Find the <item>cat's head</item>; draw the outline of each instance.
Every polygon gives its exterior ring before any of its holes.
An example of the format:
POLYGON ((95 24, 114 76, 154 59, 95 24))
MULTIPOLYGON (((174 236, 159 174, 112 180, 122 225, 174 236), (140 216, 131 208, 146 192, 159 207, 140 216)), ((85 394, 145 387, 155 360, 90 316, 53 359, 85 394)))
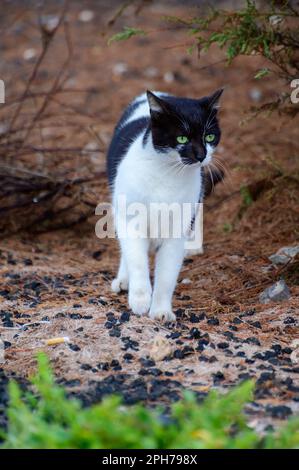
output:
POLYGON ((206 165, 210 162, 213 151, 220 141, 221 132, 218 124, 217 115, 218 101, 224 89, 220 89, 211 95, 200 99, 179 98, 172 96, 160 94, 158 96, 150 91, 147 91, 147 96, 150 109, 152 138, 154 147, 157 151, 167 154, 175 158, 185 165, 206 165))

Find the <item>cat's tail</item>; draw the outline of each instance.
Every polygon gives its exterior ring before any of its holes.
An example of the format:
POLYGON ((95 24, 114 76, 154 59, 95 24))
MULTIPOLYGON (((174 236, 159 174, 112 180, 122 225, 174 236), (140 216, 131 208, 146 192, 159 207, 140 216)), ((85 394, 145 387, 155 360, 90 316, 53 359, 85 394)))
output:
POLYGON ((216 169, 210 169, 210 171, 205 171, 204 176, 204 198, 208 197, 212 192, 214 189, 215 185, 222 181, 224 179, 225 175, 224 171, 222 169, 218 168, 216 169))

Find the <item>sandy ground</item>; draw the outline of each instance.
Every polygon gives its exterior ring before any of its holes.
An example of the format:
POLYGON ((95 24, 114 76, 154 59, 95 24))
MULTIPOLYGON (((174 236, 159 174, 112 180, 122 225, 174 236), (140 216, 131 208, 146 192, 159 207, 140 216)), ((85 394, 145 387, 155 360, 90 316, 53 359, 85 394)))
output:
MULTIPOLYGON (((122 393, 126 402, 166 403, 179 397, 183 388, 193 389, 202 398, 212 387, 225 388, 251 377, 257 381, 255 402, 248 409, 250 421, 259 428, 298 412, 299 365, 291 361, 292 341, 298 337, 299 278, 297 261, 283 269, 273 267, 267 257, 283 246, 298 242, 298 183, 290 177, 298 166, 298 123, 274 116, 248 119, 245 109, 276 97, 278 85, 272 77, 258 82, 253 79, 254 73, 263 63, 258 59, 239 59, 230 67, 224 67, 221 53, 215 50, 200 56, 186 54, 186 36, 182 30, 169 31, 161 20, 163 14, 169 13, 170 5, 162 2, 150 6, 136 17, 132 7, 107 31, 107 22, 113 17, 118 2, 84 2, 84 8, 91 9, 96 16, 89 22, 81 22, 78 16, 83 7, 77 2, 71 2, 69 18, 74 57, 66 85, 72 88, 90 90, 85 94, 71 93, 61 104, 61 123, 70 119, 66 112, 71 105, 78 115, 78 130, 70 127, 64 132, 47 128, 47 138, 57 145, 92 146, 95 139, 89 131, 91 123, 97 133, 105 150, 120 112, 132 97, 146 89, 163 90, 182 96, 202 96, 226 85, 220 115, 223 137, 216 156, 226 168, 226 180, 205 203, 204 237, 205 253, 185 261, 174 297, 174 307, 177 317, 176 324, 164 324, 129 314, 125 294, 117 295, 111 292, 110 283, 117 271, 118 251, 116 240, 99 240, 94 233, 96 216, 70 229, 39 233, 23 231, 2 237, 0 243, 0 297, 1 337, 6 343, 3 382, 13 374, 26 379, 36 368, 36 351, 46 351, 59 380, 86 403, 95 402, 108 393, 122 393), (259 303, 259 294, 282 276, 291 290, 290 300, 265 305, 259 303), (157 32, 107 47, 107 37, 125 25, 136 26, 157 32), (166 339, 168 353, 163 360, 153 360, 153 343, 161 336, 166 339), (240 189, 250 184, 257 197, 249 207, 245 208, 240 189), (71 343, 45 347, 45 339, 68 335, 71 343), (265 180, 271 179, 270 187, 263 185, 265 180), (275 179, 278 167, 283 170, 275 179)), ((7 7, 6 19, 14 20, 4 35, 1 46, 1 75, 8 83, 8 99, 21 90, 33 64, 24 59, 24 50, 40 48, 35 6, 24 11, 16 4, 7 7)), ((63 52, 62 41, 59 36, 37 81, 40 88, 52 77, 63 52)), ((77 160, 76 174, 103 171, 106 155, 96 152, 77 160)), ((92 204, 109 200, 106 178, 102 176, 89 190, 92 204)), ((51 157, 56 172, 62 172, 65 163, 58 153, 51 157)), ((50 171, 43 160, 37 163, 40 171, 50 171)), ((171 5, 173 14, 181 12, 180 7, 171 5)), ((53 2, 48 11, 54 13, 58 6, 53 2)))

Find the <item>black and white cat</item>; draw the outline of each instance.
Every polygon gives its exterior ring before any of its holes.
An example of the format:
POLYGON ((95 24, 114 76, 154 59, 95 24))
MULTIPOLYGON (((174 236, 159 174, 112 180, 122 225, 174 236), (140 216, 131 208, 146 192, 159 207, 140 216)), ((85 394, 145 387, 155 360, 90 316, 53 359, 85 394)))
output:
MULTIPOLYGON (((143 237, 119 236, 120 224, 128 222, 127 215, 120 215, 118 198, 125 196, 127 206, 132 203, 140 203, 147 207, 152 203, 181 204, 188 203, 194 205, 206 195, 204 187, 205 175, 204 167, 211 162, 213 152, 220 139, 220 130, 217 119, 218 102, 223 90, 221 89, 210 96, 199 99, 181 98, 159 92, 148 92, 137 97, 126 109, 116 127, 108 153, 107 166, 109 181, 112 191, 116 231, 120 242, 121 256, 117 277, 112 281, 112 291, 129 290, 129 306, 135 314, 142 315, 149 313, 150 318, 168 321, 176 319, 172 309, 172 298, 185 253, 184 247, 191 220, 187 221, 182 231, 184 235, 178 238, 173 237, 152 239, 147 230, 143 237), (152 290, 150 277, 149 254, 152 249, 156 251, 154 285, 152 290)), ((221 179, 223 175, 211 174, 209 185, 221 179)))

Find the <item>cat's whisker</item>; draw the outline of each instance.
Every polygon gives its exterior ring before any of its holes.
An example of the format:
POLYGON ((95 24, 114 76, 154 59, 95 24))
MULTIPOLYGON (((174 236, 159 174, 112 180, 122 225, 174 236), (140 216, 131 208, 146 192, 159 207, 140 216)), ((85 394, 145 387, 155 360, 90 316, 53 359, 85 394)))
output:
MULTIPOLYGON (((227 189, 229 191, 233 190, 232 189, 232 183, 230 177, 230 175, 223 169, 225 176, 222 181, 224 185, 227 189)), ((214 169, 217 173, 217 174, 221 175, 222 172, 220 168, 212 162, 211 164, 214 169)))
POLYGON ((225 164, 216 157, 214 157, 213 160, 214 160, 213 164, 217 167, 218 165, 224 172, 226 177, 224 180, 230 190, 232 190, 234 189, 234 185, 232 180, 231 171, 225 164))
POLYGON ((210 175, 212 186, 212 191, 213 193, 215 188, 213 176, 210 166, 210 163, 207 167, 208 170, 210 175))

